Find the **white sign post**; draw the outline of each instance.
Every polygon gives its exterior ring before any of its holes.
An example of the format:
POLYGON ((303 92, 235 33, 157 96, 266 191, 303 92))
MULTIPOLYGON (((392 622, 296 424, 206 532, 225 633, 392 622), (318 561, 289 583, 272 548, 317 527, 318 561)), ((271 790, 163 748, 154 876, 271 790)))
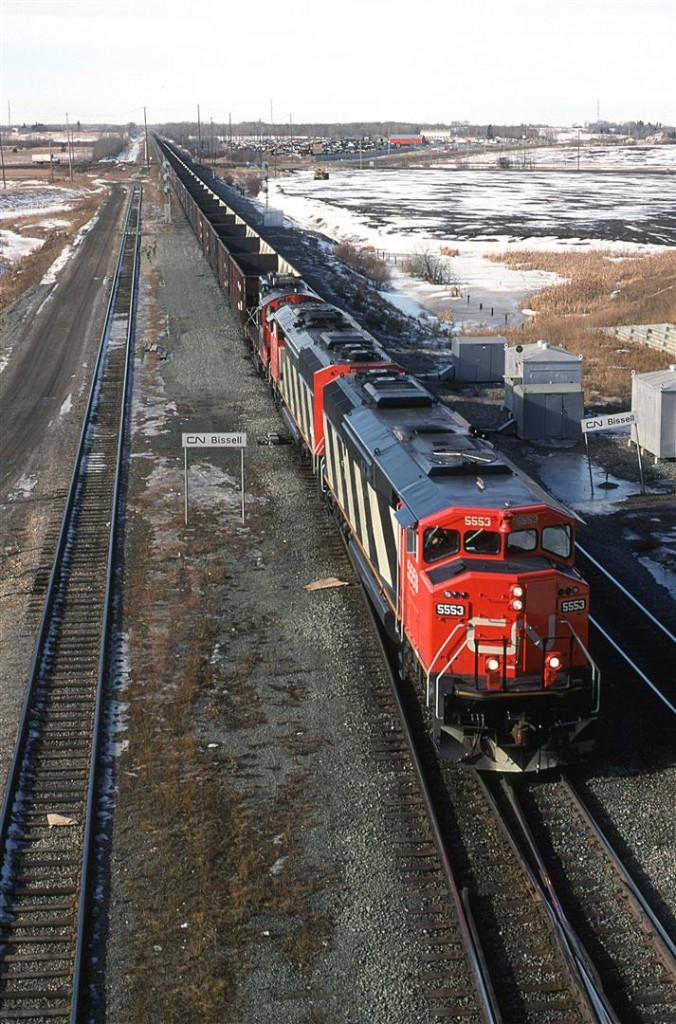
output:
POLYGON ((247 436, 245 432, 227 433, 221 433, 213 432, 194 432, 182 434, 182 444, 184 451, 184 519, 186 527, 188 523, 188 465, 187 454, 189 448, 227 448, 240 450, 241 486, 241 519, 243 524, 245 520, 245 491, 244 468, 244 450, 247 444, 247 436))
POLYGON ((638 432, 637 417, 633 411, 606 415, 592 416, 581 420, 581 429, 584 436, 588 462, 592 496, 594 492, 588 441, 588 434, 591 433, 610 430, 629 426, 635 432, 640 480, 641 480, 641 494, 645 493, 643 470, 638 432))

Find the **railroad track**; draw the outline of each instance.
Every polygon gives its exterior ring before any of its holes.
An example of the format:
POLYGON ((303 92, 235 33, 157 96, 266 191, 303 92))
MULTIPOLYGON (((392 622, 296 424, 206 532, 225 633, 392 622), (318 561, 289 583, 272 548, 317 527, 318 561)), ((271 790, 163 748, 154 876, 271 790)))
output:
POLYGON ((505 820, 510 820, 515 840, 527 858, 543 890, 548 894, 561 928, 599 999, 604 1012, 600 1019, 628 1024, 666 1024, 676 1021, 676 945, 653 912, 648 901, 620 859, 578 791, 565 776, 551 781, 500 780, 498 787, 501 792, 500 806, 505 820))
MULTIPOLYGON (((400 700, 398 676, 391 663, 367 596, 363 593, 365 609, 373 629, 365 630, 362 639, 366 648, 368 690, 364 695, 364 712, 368 719, 372 737, 371 754, 375 772, 383 775, 387 782, 388 796, 381 811, 406 888, 406 925, 423 950, 418 977, 429 1008, 429 1020, 456 1020, 468 1024, 499 1024, 500 1020, 472 920, 448 861, 444 861, 443 845, 422 766, 416 754, 417 743, 408 725, 400 700)), ((323 519, 324 547, 338 562, 345 561, 345 574, 360 578, 346 557, 346 547, 332 515, 323 519)), ((309 461, 298 461, 311 489, 317 494, 317 483, 309 461)))
POLYGON ((410 859, 409 913, 424 927, 431 944, 428 951, 431 1016, 521 1024, 571 1024, 590 1021, 605 1024, 668 1024, 676 1019, 676 962, 673 943, 571 783, 518 780, 518 793, 539 795, 539 806, 526 818, 518 803, 516 783, 438 762, 415 694, 399 682, 391 664, 390 686, 399 706, 400 724, 395 723, 391 694, 382 693, 375 703, 380 730, 375 753, 391 768, 394 763, 400 790, 385 811, 401 830, 400 853, 410 859), (429 872, 426 884, 420 867, 429 872))
POLYGON ((536 879, 509 836, 474 772, 440 763, 413 689, 402 683, 365 594, 365 601, 378 647, 373 656, 382 670, 370 676, 387 680, 378 688, 373 681, 369 704, 373 708, 375 761, 387 771, 394 791, 385 809, 385 818, 396 831, 396 847, 409 888, 407 906, 411 926, 422 930, 424 969, 421 976, 432 1019, 497 1024, 581 1024, 597 1020, 589 1006, 589 999, 569 951, 562 945, 536 879), (383 678, 382 663, 388 668, 383 678))
POLYGON ((672 713, 676 715, 676 635, 654 615, 584 548, 577 544, 577 551, 583 561, 582 572, 591 585, 594 608, 600 609, 590 621, 596 629, 630 668, 656 695, 672 713))
POLYGON ((375 770, 386 773, 390 794, 383 809, 383 816, 392 834, 400 871, 406 882, 407 921, 423 949, 420 977, 431 1020, 460 1020, 469 1024, 499 1024, 502 1020, 472 913, 448 853, 436 808, 433 783, 419 754, 419 744, 427 740, 411 722, 396 672, 391 665, 368 599, 364 594, 365 604, 372 622, 374 672, 369 672, 368 708, 372 717, 373 755, 375 770))
POLYGON ((131 194, 88 407, 47 592, 0 820, 0 1022, 66 1019, 75 1024, 82 1015, 85 947, 91 909, 91 881, 96 813, 99 740, 109 656, 117 526, 132 357, 143 191, 136 186, 131 194))
MULTIPOLYGON (((673 946, 648 905, 569 786, 559 808, 540 807, 538 837, 518 807, 512 784, 439 762, 415 694, 400 679, 382 637, 372 655, 374 666, 367 703, 372 717, 373 755, 376 771, 382 770, 390 781, 391 794, 383 810, 407 885, 408 921, 425 948, 420 976, 432 1019, 523 1024, 668 1024, 675 994, 673 971, 673 946), (578 863, 579 849, 585 850, 589 871, 585 881, 578 863), (570 854, 570 861, 555 871, 558 847, 570 854), (579 880, 579 892, 571 896, 572 879, 579 880), (540 845, 548 854, 534 854, 540 845), (390 671, 383 678, 383 661, 390 671)), ((550 785, 563 793, 564 784, 520 781, 519 793, 545 792, 550 785)), ((327 522, 327 539, 330 543, 335 528, 327 522)))

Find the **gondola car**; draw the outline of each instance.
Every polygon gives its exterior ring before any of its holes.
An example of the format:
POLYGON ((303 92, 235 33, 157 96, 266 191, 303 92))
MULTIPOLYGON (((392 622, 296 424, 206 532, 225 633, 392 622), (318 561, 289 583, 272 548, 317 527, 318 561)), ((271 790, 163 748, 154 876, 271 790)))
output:
POLYGON ((507 461, 489 443, 473 435, 467 423, 440 403, 422 383, 390 360, 374 339, 342 312, 305 291, 297 280, 285 299, 280 293, 289 282, 268 280, 262 286, 259 358, 264 362, 295 439, 312 455, 321 484, 347 535, 351 555, 382 622, 399 647, 402 668, 422 687, 431 718, 434 739, 442 756, 482 769, 518 772, 540 770, 575 761, 590 749, 599 700, 599 673, 588 652, 589 589, 574 566, 575 521, 569 513, 507 461))

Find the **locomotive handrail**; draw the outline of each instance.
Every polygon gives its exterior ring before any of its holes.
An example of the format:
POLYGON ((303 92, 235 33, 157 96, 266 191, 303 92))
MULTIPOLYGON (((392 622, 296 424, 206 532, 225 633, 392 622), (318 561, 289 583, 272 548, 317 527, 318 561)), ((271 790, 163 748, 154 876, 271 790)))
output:
POLYGON ((591 670, 592 694, 594 703, 593 710, 594 715, 598 713, 600 706, 600 670, 594 661, 589 651, 578 635, 569 621, 564 619, 559 620, 569 628, 590 666, 591 670))
MULTIPOLYGON (((450 635, 445 638, 434 657, 430 663, 427 673, 427 706, 430 707, 430 681, 434 665, 437 660, 446 646, 452 639, 456 632, 463 627, 464 623, 458 622, 450 635)), ((435 682, 438 682, 438 677, 444 673, 456 655, 453 656, 447 664, 442 672, 437 675, 435 682)))
POLYGON ((436 694, 435 699, 435 713, 438 718, 440 713, 439 698, 440 694, 439 687, 439 683, 454 661, 469 642, 469 634, 464 638, 463 642, 452 654, 440 672, 436 674, 435 685, 436 694))

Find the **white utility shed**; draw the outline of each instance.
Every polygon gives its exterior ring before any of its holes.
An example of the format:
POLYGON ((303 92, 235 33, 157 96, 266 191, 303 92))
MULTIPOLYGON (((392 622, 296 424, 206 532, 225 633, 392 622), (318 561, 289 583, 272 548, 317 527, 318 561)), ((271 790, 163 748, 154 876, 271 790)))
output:
POLYGON ((676 459, 676 364, 672 364, 668 369, 640 374, 634 374, 632 378, 632 411, 636 416, 639 443, 641 447, 660 459, 676 459))

